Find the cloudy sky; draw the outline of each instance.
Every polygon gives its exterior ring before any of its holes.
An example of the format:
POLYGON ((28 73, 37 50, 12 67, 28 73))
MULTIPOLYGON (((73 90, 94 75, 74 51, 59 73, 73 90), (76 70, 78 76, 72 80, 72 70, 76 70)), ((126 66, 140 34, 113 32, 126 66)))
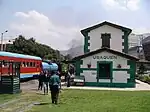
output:
POLYGON ((9 32, 4 35, 5 39, 11 39, 16 37, 16 36, 21 34, 28 37, 33 37, 39 42, 49 45, 53 48, 61 50, 68 49, 71 45, 72 39, 77 41, 72 43, 78 43, 76 44, 82 43, 83 38, 81 34, 80 35, 80 30, 89 26, 99 23, 103 21, 108 21, 120 24, 131 28, 136 33, 145 33, 150 32, 150 11, 149 7, 150 3, 150 0, 0 0, 0 32, 7 30, 9 32))

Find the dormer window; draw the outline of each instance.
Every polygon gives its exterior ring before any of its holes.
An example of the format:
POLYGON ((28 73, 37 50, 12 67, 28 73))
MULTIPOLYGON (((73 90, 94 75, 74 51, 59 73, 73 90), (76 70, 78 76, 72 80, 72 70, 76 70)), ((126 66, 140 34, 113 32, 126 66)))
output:
POLYGON ((105 34, 101 34, 102 44, 101 48, 102 46, 102 48, 105 47, 110 48, 110 42, 111 34, 107 33, 103 33, 105 34))

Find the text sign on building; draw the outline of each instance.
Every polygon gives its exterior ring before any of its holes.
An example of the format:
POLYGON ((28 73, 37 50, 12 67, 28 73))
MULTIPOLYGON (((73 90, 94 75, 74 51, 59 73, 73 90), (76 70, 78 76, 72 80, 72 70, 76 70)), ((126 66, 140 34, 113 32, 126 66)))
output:
POLYGON ((93 56, 93 59, 117 59, 117 56, 93 56))

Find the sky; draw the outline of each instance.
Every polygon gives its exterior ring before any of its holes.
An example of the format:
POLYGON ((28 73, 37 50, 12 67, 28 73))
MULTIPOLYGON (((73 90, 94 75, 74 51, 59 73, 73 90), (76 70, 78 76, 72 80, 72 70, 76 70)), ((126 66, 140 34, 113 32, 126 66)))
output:
POLYGON ((138 34, 145 33, 150 33, 150 15, 149 10, 150 0, 0 0, 0 31, 1 33, 8 29, 8 32, 4 34, 4 40, 12 39, 16 38, 18 35, 22 35, 28 38, 33 37, 35 38, 37 42, 43 43, 48 45, 55 49, 64 50, 68 49, 73 46, 83 43, 83 37, 80 32, 80 30, 98 23, 105 21, 116 23, 120 25, 126 26, 132 29, 134 33, 138 34))

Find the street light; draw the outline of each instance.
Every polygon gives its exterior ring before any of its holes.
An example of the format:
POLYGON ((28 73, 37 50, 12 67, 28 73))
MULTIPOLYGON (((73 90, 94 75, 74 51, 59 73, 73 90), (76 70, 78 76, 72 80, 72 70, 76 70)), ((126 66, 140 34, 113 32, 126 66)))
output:
POLYGON ((3 37, 4 33, 7 33, 8 31, 7 29, 6 31, 1 33, 1 51, 3 51, 3 37))

